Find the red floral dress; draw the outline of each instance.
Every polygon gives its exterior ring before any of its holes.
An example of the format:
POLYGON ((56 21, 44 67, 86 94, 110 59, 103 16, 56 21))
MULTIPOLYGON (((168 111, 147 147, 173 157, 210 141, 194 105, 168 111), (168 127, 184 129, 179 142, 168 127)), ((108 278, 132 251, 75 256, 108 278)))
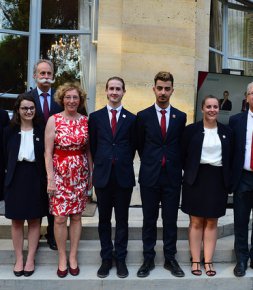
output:
POLYGON ((49 194, 49 209, 50 213, 56 216, 66 216, 70 214, 75 214, 82 213, 85 208, 87 200, 88 176, 88 164, 87 155, 85 151, 85 147, 88 142, 88 120, 86 116, 82 116, 76 120, 67 120, 60 113, 54 115, 55 121, 55 133, 53 161, 54 173, 56 185, 56 192, 52 194, 49 194))

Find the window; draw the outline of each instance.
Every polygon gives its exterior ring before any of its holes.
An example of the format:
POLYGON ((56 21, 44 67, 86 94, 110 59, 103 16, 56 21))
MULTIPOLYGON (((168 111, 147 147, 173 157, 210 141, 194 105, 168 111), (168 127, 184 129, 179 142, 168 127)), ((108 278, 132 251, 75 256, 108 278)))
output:
POLYGON ((0 0, 0 75, 1 79, 0 88, 0 106, 9 110, 12 106, 11 102, 7 102, 2 97, 16 98, 17 94, 27 91, 36 86, 33 79, 33 65, 40 58, 45 58, 49 59, 54 63, 55 69, 56 87, 66 81, 79 80, 88 94, 88 111, 94 110, 95 86, 96 48, 98 0, 0 0))
POLYGON ((222 69, 229 69, 242 70, 245 75, 253 75, 253 1, 241 0, 242 1, 230 0, 212 0, 211 3, 210 32, 209 66, 209 72, 222 72, 222 69))

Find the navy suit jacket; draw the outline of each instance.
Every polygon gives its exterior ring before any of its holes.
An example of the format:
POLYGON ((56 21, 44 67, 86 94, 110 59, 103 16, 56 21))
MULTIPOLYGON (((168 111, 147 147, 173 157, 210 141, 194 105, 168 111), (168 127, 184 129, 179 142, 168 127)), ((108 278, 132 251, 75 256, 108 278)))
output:
MULTIPOLYGON (((20 126, 13 127, 9 126, 4 129, 4 153, 6 173, 5 178, 5 186, 8 186, 12 181, 14 174, 18 158, 18 155, 21 141, 20 126)), ((40 126, 34 126, 34 135, 33 139, 34 145, 34 150, 37 170, 40 177, 43 188, 46 188, 46 174, 44 158, 44 129, 40 126)), ((29 180, 23 180, 28 183, 29 185, 29 180)))
MULTIPOLYGON (((189 125, 185 128, 182 139, 182 155, 184 175, 184 179, 188 184, 192 185, 196 179, 198 172, 200 163, 202 148, 204 137, 204 132, 203 121, 199 121, 199 122, 189 125)), ((218 122, 218 134, 221 142, 222 152, 222 159, 223 173, 224 183, 226 188, 230 189, 230 172, 231 174, 230 166, 232 146, 232 131, 229 127, 222 124, 218 122)))
MULTIPOLYGON (((43 110, 41 106, 40 100, 37 89, 36 87, 35 89, 31 90, 31 94, 32 94, 35 100, 37 112, 38 116, 44 121, 44 117, 43 110)), ((57 113, 59 113, 64 110, 63 109, 60 105, 55 102, 54 99, 53 94, 54 96, 54 90, 51 90, 51 97, 50 108, 49 115, 51 116, 57 113)))
POLYGON ((88 123, 89 125, 90 147, 91 152, 94 164, 93 177, 93 183, 94 187, 101 188, 105 187, 109 181, 112 165, 114 163, 117 181, 120 186, 126 188, 133 187, 135 184, 135 178, 133 164, 133 160, 135 153, 135 120, 136 116, 123 108, 122 109, 117 123, 115 135, 113 136, 108 113, 107 107, 103 108, 90 114, 88 123))
POLYGON ((4 110, 0 109, 0 201, 3 200, 3 195, 4 177, 4 161, 3 144, 3 129, 8 125, 9 121, 9 117, 8 113, 4 110))
POLYGON ((219 102, 220 110, 222 110, 231 111, 232 109, 232 103, 231 101, 227 99, 223 105, 221 109, 221 106, 224 99, 220 99, 219 102))
POLYGON ((233 153, 232 174, 232 190, 235 191, 238 187, 241 177, 243 170, 244 163, 245 157, 246 133, 247 129, 247 125, 248 109, 247 111, 240 113, 230 117, 229 121, 229 125, 233 132, 233 138, 234 142, 233 149, 233 153))
POLYGON ((161 129, 154 104, 152 106, 142 111, 137 114, 137 148, 141 161, 139 176, 139 184, 146 186, 151 186, 155 185, 159 177, 163 156, 166 156, 166 168, 168 175, 168 179, 172 187, 179 188, 181 184, 182 174, 182 170, 180 146, 181 134, 182 136, 186 121, 186 114, 171 106, 170 111, 169 127, 168 127, 165 140, 163 139, 161 129))

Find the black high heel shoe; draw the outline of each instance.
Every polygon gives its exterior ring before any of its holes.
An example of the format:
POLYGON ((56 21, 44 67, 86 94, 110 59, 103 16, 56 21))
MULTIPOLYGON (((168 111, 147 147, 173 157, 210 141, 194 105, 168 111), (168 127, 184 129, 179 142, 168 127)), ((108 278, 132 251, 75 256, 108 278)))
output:
POLYGON ((216 271, 212 269, 213 267, 213 262, 204 262, 204 266, 206 273, 207 276, 212 277, 216 275, 216 271), (205 266, 208 265, 208 267, 205 266))
POLYGON ((13 270, 13 272, 16 277, 20 277, 24 275, 24 270, 18 271, 13 270))
POLYGON ((202 270, 200 268, 200 264, 202 263, 198 262, 195 262, 191 261, 191 265, 193 266, 193 264, 197 264, 197 269, 193 270, 191 270, 191 272, 193 275, 200 276, 202 275, 202 270))

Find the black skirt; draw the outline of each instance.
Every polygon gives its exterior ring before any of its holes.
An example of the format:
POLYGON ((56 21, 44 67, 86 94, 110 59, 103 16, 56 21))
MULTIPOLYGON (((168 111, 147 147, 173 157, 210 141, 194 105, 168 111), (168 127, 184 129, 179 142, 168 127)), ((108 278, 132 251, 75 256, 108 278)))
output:
POLYGON ((209 218, 218 218, 225 215, 226 209, 227 199, 228 193, 225 187, 223 178, 222 167, 214 166, 207 164, 200 164, 198 174, 196 179, 193 185, 190 185, 183 181, 182 194, 182 203, 181 208, 183 212, 193 216, 209 218))
POLYGON ((46 191, 45 183, 42 182, 42 177, 38 175, 38 171, 35 162, 29 162, 24 161, 20 162, 17 162, 13 178, 9 186, 5 188, 5 217, 9 219, 25 220, 30 219, 35 219, 40 218, 46 215, 48 210, 48 197, 46 191))

